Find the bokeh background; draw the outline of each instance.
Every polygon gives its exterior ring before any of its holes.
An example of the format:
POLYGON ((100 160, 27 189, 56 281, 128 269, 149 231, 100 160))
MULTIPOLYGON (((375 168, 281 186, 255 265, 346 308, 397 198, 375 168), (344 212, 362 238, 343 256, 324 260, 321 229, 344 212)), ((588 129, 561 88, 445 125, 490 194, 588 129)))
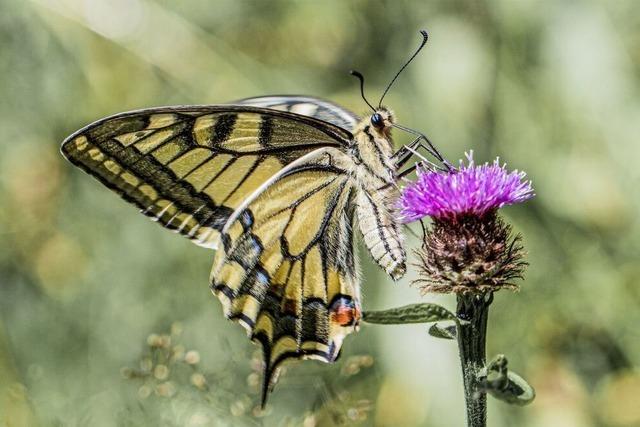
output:
MULTIPOLYGON (((349 68, 364 72, 370 97, 374 99, 420 40, 417 30, 427 28, 431 35, 430 44, 399 80, 386 99, 403 124, 425 131, 451 160, 472 148, 479 162, 501 157, 510 167, 528 171, 538 194, 534 200, 502 212, 523 236, 531 266, 519 293, 499 292, 490 315, 488 354, 507 353, 512 368, 533 383, 539 396, 531 406, 516 408, 490 399, 490 426, 640 426, 640 328, 639 198, 640 168, 640 2, 634 1, 349 1, 0 0, 0 423, 9 426, 246 426, 461 426, 464 422, 462 387, 455 344, 428 336, 425 326, 364 326, 346 341, 340 362, 332 365, 309 362, 288 365, 265 413, 256 409, 259 358, 240 327, 223 319, 218 301, 209 292, 207 282, 212 253, 158 227, 62 158, 58 148, 64 137, 89 122, 119 111, 160 105, 218 103, 249 96, 276 93, 301 93, 329 98, 357 112, 366 111, 349 68)), ((397 284, 386 278, 362 252, 364 308, 380 309, 423 300, 436 300, 452 308, 454 297, 422 298, 410 284, 414 271, 397 284)))

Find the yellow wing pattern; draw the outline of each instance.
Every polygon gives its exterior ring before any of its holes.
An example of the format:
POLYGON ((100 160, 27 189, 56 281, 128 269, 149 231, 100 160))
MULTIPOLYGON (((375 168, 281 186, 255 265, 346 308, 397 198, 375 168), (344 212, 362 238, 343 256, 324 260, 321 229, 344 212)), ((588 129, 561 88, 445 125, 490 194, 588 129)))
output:
POLYGON ((262 344, 265 363, 263 402, 279 364, 289 358, 312 358, 331 363, 337 357, 344 337, 358 326, 360 315, 359 287, 354 264, 352 225, 355 193, 351 177, 333 163, 333 159, 346 156, 336 149, 322 161, 299 165, 282 176, 240 212, 236 220, 227 226, 222 236, 222 245, 216 254, 211 276, 211 288, 223 304, 225 314, 245 327, 251 339, 262 344))
POLYGON ((351 138, 349 132, 312 118, 263 108, 215 105, 209 106, 165 107, 124 113, 101 120, 75 133, 63 142, 62 153, 72 162, 96 178, 164 226, 181 234, 206 247, 217 247, 219 232, 235 208, 262 183, 292 161, 321 146, 345 146, 351 138))

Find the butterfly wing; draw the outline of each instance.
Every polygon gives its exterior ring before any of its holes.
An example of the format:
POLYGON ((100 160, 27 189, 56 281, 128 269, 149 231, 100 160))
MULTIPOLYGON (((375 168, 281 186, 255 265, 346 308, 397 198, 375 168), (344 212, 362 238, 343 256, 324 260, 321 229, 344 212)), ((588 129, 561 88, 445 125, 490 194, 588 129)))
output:
POLYGON ((284 360, 309 358, 332 362, 337 357, 344 337, 356 328, 360 317, 359 285, 355 265, 352 226, 356 188, 350 175, 345 170, 351 159, 338 149, 320 149, 323 153, 308 161, 300 162, 282 174, 262 193, 240 209, 236 219, 232 218, 223 231, 221 247, 216 254, 211 276, 211 288, 223 304, 225 314, 245 327, 251 339, 261 344, 265 362, 263 401, 266 397, 273 375, 284 360))
POLYGON ((103 119, 84 128, 70 136, 63 142, 61 150, 67 159, 99 180, 162 225, 179 233, 206 247, 216 248, 220 231, 235 208, 262 183, 292 161, 320 147, 339 147, 347 145, 352 136, 345 130, 310 117, 250 106, 215 105, 209 106, 163 107, 123 113, 103 119))
POLYGON ((294 113, 315 118, 350 131, 354 130, 360 119, 356 114, 340 106, 329 101, 313 97, 292 95, 281 95, 277 96, 266 96, 243 99, 236 102, 238 104, 267 108, 294 113))

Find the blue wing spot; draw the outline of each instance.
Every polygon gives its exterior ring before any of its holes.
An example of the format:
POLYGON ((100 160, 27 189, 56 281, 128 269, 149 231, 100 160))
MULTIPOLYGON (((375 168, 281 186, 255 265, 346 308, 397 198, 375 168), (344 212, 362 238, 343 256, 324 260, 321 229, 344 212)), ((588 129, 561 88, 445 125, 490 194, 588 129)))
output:
POLYGON ((261 244, 256 237, 252 235, 252 236, 249 237, 249 240, 251 244, 253 249, 254 249, 256 254, 260 254, 261 253, 263 249, 261 244))
POLYGON ((240 216, 240 220, 244 230, 248 230, 252 226, 254 222, 253 217, 250 211, 246 210, 244 210, 240 216))
POLYGON ((269 279, 265 273, 263 272, 257 272, 256 276, 256 280, 262 284, 266 285, 269 283, 269 279))

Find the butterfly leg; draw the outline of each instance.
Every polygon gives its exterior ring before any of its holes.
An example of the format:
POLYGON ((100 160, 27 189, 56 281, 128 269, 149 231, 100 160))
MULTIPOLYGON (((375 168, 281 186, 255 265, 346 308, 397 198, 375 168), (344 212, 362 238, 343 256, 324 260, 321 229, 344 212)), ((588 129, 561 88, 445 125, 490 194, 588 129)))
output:
POLYGON ((420 137, 414 139, 411 143, 400 148, 392 157, 392 161, 395 161, 396 168, 400 168, 410 159, 413 154, 409 149, 415 149, 420 141, 420 137))
MULTIPOLYGON (((420 157, 421 163, 427 164, 435 170, 448 171, 455 170, 445 159, 444 163, 447 168, 443 168, 430 161, 419 153, 417 150, 421 148, 429 152, 429 150, 421 143, 422 137, 420 136, 415 138, 412 142, 400 148, 392 157, 392 159, 395 163, 397 169, 401 168, 414 156, 420 157)), ((402 171, 397 174, 397 179, 400 180, 416 170, 418 164, 413 164, 413 165, 402 171)), ((387 184, 377 188, 378 191, 383 190, 392 186, 392 184, 387 184)))
POLYGON ((403 166, 414 156, 418 157, 422 163, 426 164, 435 169, 443 171, 449 171, 453 169, 445 159, 441 160, 445 167, 444 168, 435 164, 419 153, 418 149, 423 149, 432 155, 432 151, 421 143, 422 137, 416 137, 409 145, 405 145, 396 152, 392 158, 394 161, 397 169, 399 169, 403 166))
MULTIPOLYGON (((439 152, 426 135, 412 129, 396 124, 392 125, 399 129, 416 136, 416 137, 408 146, 402 147, 406 150, 400 149, 394 157, 398 156, 401 159, 410 154, 406 153, 412 149, 423 148, 430 154, 443 164, 448 171, 455 170, 449 163, 439 152), (424 145, 419 141, 424 141, 426 145, 424 145)), ((407 161, 409 159, 405 159, 403 163, 407 161)))

